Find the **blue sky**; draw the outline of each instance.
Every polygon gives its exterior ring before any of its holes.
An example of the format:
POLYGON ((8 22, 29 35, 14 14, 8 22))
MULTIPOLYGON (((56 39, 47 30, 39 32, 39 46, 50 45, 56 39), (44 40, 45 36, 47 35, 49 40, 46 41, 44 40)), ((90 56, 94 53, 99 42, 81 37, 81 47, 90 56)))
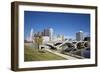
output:
POLYGON ((90 33, 90 14, 86 14, 72 13, 66 13, 50 12, 41 12, 37 11, 39 12, 35 11, 24 11, 24 37, 26 38, 28 37, 31 30, 32 29, 34 29, 35 32, 42 31, 46 28, 52 28, 54 29, 54 33, 57 34, 63 35, 69 37, 73 38, 75 37, 75 33, 81 30, 85 33, 88 34, 90 33))

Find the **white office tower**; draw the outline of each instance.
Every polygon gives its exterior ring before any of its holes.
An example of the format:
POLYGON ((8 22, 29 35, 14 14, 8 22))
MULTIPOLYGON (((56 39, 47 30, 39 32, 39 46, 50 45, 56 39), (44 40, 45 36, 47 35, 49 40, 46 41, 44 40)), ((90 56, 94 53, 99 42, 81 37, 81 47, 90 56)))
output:
POLYGON ((52 28, 49 29, 49 33, 50 41, 54 40, 53 39, 53 34, 54 32, 52 28))
POLYGON ((84 37, 84 35, 83 31, 80 31, 76 33, 76 40, 79 41, 83 41, 84 37))
POLYGON ((30 34, 30 41, 33 41, 34 31, 35 30, 31 29, 30 34))

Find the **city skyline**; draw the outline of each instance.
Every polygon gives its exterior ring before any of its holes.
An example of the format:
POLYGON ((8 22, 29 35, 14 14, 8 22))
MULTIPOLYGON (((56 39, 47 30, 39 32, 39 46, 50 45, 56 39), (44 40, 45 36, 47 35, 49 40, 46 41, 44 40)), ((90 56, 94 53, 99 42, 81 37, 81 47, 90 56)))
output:
POLYGON ((50 12, 43 12, 29 11, 25 11, 24 14, 24 37, 25 39, 29 36, 31 28, 32 29, 36 30, 34 31, 36 32, 41 31, 46 28, 52 28, 54 29, 54 33, 57 34, 63 35, 67 37, 74 38, 75 38, 75 33, 81 30, 88 34, 90 33, 90 15, 88 14, 70 13, 66 13, 50 12))

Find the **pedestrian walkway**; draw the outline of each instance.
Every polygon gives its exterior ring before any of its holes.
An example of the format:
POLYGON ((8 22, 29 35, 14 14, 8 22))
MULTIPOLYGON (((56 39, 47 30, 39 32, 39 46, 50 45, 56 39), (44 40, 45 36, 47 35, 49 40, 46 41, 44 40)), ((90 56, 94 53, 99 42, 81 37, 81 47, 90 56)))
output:
POLYGON ((56 51, 53 51, 49 49, 46 49, 47 51, 59 56, 63 57, 63 58, 72 60, 77 59, 79 59, 68 55, 66 55, 62 54, 56 51))

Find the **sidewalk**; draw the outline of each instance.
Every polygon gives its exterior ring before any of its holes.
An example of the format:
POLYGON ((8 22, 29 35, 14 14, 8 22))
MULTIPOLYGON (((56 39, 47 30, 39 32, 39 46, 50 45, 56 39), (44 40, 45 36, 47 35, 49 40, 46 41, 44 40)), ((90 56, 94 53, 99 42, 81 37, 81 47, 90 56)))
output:
POLYGON ((55 51, 52 51, 48 49, 44 49, 47 50, 49 52, 53 53, 54 54, 62 57, 66 59, 74 60, 75 59, 79 59, 71 56, 70 56, 59 53, 55 51))

